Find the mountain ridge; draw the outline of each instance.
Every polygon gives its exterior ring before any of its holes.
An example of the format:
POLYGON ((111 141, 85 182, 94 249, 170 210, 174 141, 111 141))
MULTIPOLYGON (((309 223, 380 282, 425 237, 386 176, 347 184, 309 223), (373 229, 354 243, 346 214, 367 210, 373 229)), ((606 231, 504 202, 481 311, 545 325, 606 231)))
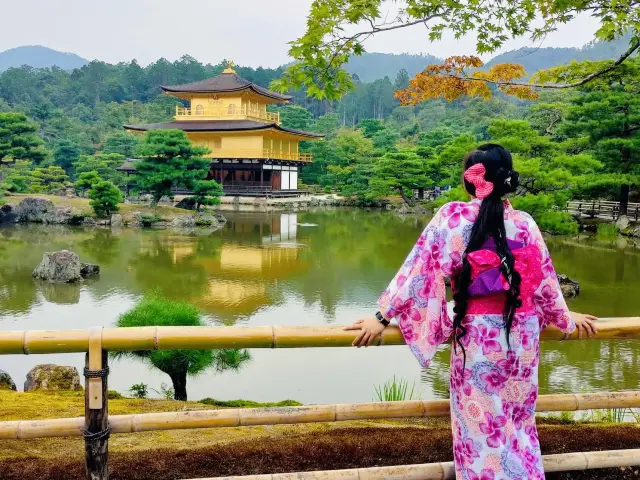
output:
MULTIPOLYGON (((571 61, 612 59, 620 56, 628 47, 628 38, 625 36, 613 42, 592 42, 580 48, 558 47, 544 47, 540 48, 524 47, 499 54, 485 63, 484 70, 498 63, 521 63, 529 75, 539 70, 546 69, 565 64, 571 61)), ((387 77, 393 80, 401 69, 405 69, 410 77, 423 70, 427 65, 442 62, 442 59, 429 54, 396 54, 373 52, 367 52, 360 56, 352 57, 346 65, 347 71, 363 82, 370 82, 387 77)), ((90 61, 73 53, 63 52, 39 45, 32 45, 13 48, 0 53, 0 72, 10 68, 26 65, 36 68, 49 68, 54 66, 66 70, 72 70, 87 65, 90 61)))
POLYGON ((65 70, 72 70, 86 65, 89 61, 73 53, 67 52, 63 52, 39 45, 26 45, 9 49, 0 53, 0 72, 13 67, 19 67, 26 65, 36 68, 46 68, 56 66, 65 70))

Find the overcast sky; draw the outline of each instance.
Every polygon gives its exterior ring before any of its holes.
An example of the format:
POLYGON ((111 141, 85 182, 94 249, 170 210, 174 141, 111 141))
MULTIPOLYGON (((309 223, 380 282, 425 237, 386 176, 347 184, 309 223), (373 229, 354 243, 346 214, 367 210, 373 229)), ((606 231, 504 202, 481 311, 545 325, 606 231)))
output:
MULTIPOLYGON (((289 61, 287 42, 296 38, 304 32, 306 17, 311 0, 0 0, 2 19, 0 30, 0 51, 23 45, 42 45, 59 50, 75 53, 87 59, 97 59, 112 63, 134 59, 144 65, 163 57, 173 61, 187 53, 203 63, 216 63, 225 58, 231 59, 239 65, 275 67, 289 61)), ((457 54, 470 54, 474 52, 474 39, 468 37, 456 42, 450 37, 436 44, 429 43, 424 27, 417 26, 379 35, 365 44, 367 51, 391 53, 428 53, 441 57, 457 54)), ((542 45, 557 47, 579 47, 592 40, 597 23, 589 17, 582 17, 549 36, 542 45)), ((527 39, 509 42, 504 51, 532 44, 527 39)))

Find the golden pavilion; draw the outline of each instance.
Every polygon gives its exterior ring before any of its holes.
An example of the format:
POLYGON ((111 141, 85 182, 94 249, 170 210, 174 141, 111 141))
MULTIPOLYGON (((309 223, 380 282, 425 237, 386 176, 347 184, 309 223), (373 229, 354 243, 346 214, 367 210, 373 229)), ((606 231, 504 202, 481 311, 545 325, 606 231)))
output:
MULTIPOLYGON (((323 135, 282 127, 279 113, 267 111, 267 105, 288 103, 292 97, 270 91, 238 76, 230 63, 222 74, 212 78, 188 84, 161 87, 165 94, 176 97, 189 102, 189 107, 176 106, 174 121, 163 123, 131 125, 123 125, 126 130, 137 133, 158 129, 182 129, 195 145, 207 147, 211 152, 206 156, 212 159, 210 177, 222 185, 226 195, 273 196, 299 195, 298 184, 299 168, 312 161, 311 153, 299 152, 300 141, 322 138, 323 135)), ((119 169, 129 172, 135 171, 135 165, 129 162, 119 169)))

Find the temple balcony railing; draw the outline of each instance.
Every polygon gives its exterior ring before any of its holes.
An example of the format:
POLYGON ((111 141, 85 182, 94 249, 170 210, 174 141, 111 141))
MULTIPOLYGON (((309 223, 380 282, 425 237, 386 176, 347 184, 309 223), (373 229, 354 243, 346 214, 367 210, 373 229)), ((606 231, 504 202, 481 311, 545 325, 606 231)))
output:
POLYGON ((224 108, 220 107, 215 107, 189 108, 176 106, 175 119, 178 121, 183 120, 251 120, 260 122, 281 124, 279 112, 269 112, 244 105, 240 107, 232 105, 224 108))
POLYGON ((312 163, 312 153, 306 152, 292 152, 266 148, 264 149, 214 149, 206 158, 227 159, 265 159, 286 160, 309 163, 312 163))

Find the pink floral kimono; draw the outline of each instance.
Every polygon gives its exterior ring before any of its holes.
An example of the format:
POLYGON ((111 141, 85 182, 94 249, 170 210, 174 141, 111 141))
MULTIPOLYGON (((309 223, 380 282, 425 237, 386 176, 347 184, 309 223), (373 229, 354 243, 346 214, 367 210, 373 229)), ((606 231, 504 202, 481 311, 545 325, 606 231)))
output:
MULTIPOLYGON (((505 225, 508 240, 515 259, 515 269, 522 275, 521 292, 522 305, 516 313, 511 330, 510 350, 507 345, 503 319, 504 303, 504 279, 499 270, 500 261, 492 241, 488 241, 481 249, 468 255, 472 273, 468 309, 465 321, 467 332, 462 341, 466 351, 466 364, 463 368, 462 349, 452 350, 450 384, 455 467, 457 480, 520 480, 545 479, 535 421, 535 410, 538 388, 539 334, 550 323, 567 333, 575 329, 564 299, 547 249, 538 227, 528 214, 515 210, 505 201, 505 225)), ((463 254, 480 207, 480 200, 453 202, 442 207, 426 228, 396 276, 378 301, 384 315, 396 319, 407 343, 423 367, 429 365, 439 345, 452 335, 452 321, 447 312, 445 277, 452 278, 461 267, 463 254)))

